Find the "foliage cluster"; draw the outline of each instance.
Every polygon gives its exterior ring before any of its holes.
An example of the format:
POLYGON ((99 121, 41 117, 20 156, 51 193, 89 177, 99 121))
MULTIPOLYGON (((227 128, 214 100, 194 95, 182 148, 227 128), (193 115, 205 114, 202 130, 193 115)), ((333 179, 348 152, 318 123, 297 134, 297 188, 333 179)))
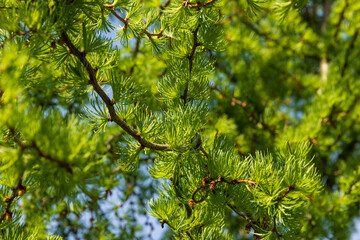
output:
POLYGON ((145 225, 153 229, 149 216, 156 217, 162 227, 169 227, 164 238, 183 239, 314 239, 321 238, 345 239, 350 236, 354 218, 358 216, 360 167, 357 162, 359 155, 359 97, 358 64, 354 57, 359 51, 359 3, 355 0, 311 0, 226 1, 216 0, 116 0, 111 3, 106 0, 0 0, 0 182, 0 230, 3 239, 56 239, 64 238, 93 239, 145 239, 146 233, 139 222, 141 213, 147 215, 145 225))

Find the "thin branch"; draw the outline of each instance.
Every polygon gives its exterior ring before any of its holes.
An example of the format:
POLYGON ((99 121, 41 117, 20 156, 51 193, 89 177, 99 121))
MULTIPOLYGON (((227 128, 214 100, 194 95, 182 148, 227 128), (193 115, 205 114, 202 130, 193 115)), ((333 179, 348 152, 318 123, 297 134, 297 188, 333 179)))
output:
POLYGON ((20 179, 16 187, 12 189, 12 194, 10 197, 6 197, 3 199, 6 203, 6 206, 3 213, 0 217, 0 224, 5 218, 9 221, 11 220, 12 214, 10 211, 10 208, 15 198, 19 195, 18 192, 22 186, 22 180, 20 179))
POLYGON ((71 174, 73 174, 73 172, 72 168, 70 164, 59 160, 42 151, 41 150, 35 142, 32 143, 32 144, 28 146, 23 146, 26 148, 33 148, 37 151, 40 156, 49 160, 57 164, 61 167, 63 168, 71 174))
POLYGON ((340 14, 339 20, 336 26, 335 34, 334 35, 334 39, 336 39, 340 31, 341 24, 344 19, 345 15, 345 12, 348 6, 348 0, 345 0, 345 4, 343 9, 342 10, 340 14))
POLYGON ((3 104, 2 99, 1 99, 4 93, 0 88, 0 108, 3 104))
POLYGON ((167 0, 164 4, 160 6, 161 12, 160 10, 159 17, 164 13, 165 8, 169 5, 171 1, 169 0, 167 0))
MULTIPOLYGON (((193 61, 196 50, 196 49, 199 45, 197 37, 200 26, 199 24, 193 33, 193 44, 191 50, 191 51, 188 57, 189 63, 189 75, 191 79, 191 74, 193 66, 193 61)), ((188 83, 187 81, 184 92, 184 94, 180 97, 184 100, 184 104, 185 106, 188 101, 187 99, 188 97, 188 83)))
POLYGON ((174 37, 172 36, 165 35, 163 34, 163 30, 161 30, 157 33, 153 33, 146 31, 145 33, 149 38, 150 39, 153 37, 161 38, 162 37, 170 39, 174 39, 174 37))
POLYGON ((0 9, 14 9, 12 7, 6 6, 0 6, 0 9))
POLYGON ((255 112, 250 112, 250 110, 251 109, 247 108, 247 103, 246 101, 242 101, 237 99, 233 96, 228 96, 222 91, 214 85, 214 86, 211 87, 210 90, 214 90, 220 93, 221 98, 226 97, 231 97, 231 105, 233 106, 237 105, 241 105, 245 111, 245 112, 249 114, 250 118, 254 120, 256 124, 260 124, 264 130, 269 131, 270 135, 274 137, 276 134, 276 126, 271 126, 262 121, 261 120, 257 115, 255 112))
POLYGON ((129 23, 127 18, 123 19, 125 18, 123 18, 119 15, 111 8, 109 8, 109 11, 118 19, 122 22, 124 23, 124 27, 122 28, 126 29, 128 27, 129 23))
POLYGON ((278 240, 280 240, 282 236, 278 231, 276 225, 276 216, 274 216, 273 221, 274 222, 272 231, 276 234, 278 240))
POLYGON ((0 48, 3 48, 6 42, 16 37, 17 36, 23 36, 33 31, 32 29, 29 30, 21 32, 19 31, 16 32, 7 39, 6 38, 2 44, 0 44, 0 48))
POLYGON ((16 130, 10 126, 9 131, 12 136, 15 143, 20 147, 21 151, 23 151, 26 149, 35 149, 41 157, 43 157, 57 164, 61 167, 65 169, 71 174, 73 174, 73 171, 70 164, 59 160, 54 158, 48 154, 43 152, 38 146, 36 143, 37 142, 32 142, 31 144, 27 145, 22 142, 18 138, 18 136, 20 135, 16 134, 16 130))
POLYGON ((197 37, 198 35, 198 33, 200 26, 199 24, 193 33, 193 44, 189 57, 188 55, 189 63, 189 67, 190 75, 192 70, 193 64, 193 60, 195 53, 196 49, 199 45, 197 37))
POLYGON ((183 0, 183 6, 190 8, 200 8, 205 7, 212 4, 213 3, 214 3, 218 0, 209 0, 208 2, 202 3, 199 2, 195 4, 191 4, 186 1, 188 0, 183 0))
POLYGON ((287 194, 288 194, 295 189, 295 184, 288 186, 288 188, 284 191, 282 195, 276 199, 278 201, 276 202, 280 202, 283 198, 285 198, 287 194))
MULTIPOLYGON (((119 14, 116 13, 112 7, 106 7, 110 5, 105 5, 105 7, 118 19, 124 24, 123 28, 126 29, 130 24, 129 20, 126 16, 126 18, 122 18, 119 14)), ((158 33, 153 33, 146 31, 145 32, 146 35, 151 39, 152 37, 156 37, 160 38, 163 37, 171 39, 174 37, 163 34, 163 30, 159 30, 161 31, 158 33)))
MULTIPOLYGON (((135 59, 139 52, 140 48, 140 41, 141 41, 140 39, 136 39, 135 49, 134 50, 132 54, 132 58, 135 59)), ((133 64, 130 69, 129 74, 130 77, 133 73, 136 66, 136 64, 133 64)))
POLYGON ((128 124, 117 115, 114 107, 113 103, 97 82, 96 77, 96 71, 91 65, 86 58, 84 53, 79 51, 73 44, 70 39, 66 32, 61 33, 62 39, 69 48, 71 53, 75 55, 81 62, 85 67, 88 73, 90 78, 89 82, 93 87, 94 91, 99 95, 106 105, 109 111, 112 122, 113 120, 117 124, 126 132, 139 142, 143 147, 145 147, 156 150, 164 150, 170 148, 170 146, 166 144, 161 144, 153 143, 141 137, 136 130, 132 129, 128 124))
POLYGON ((171 1, 169 0, 167 0, 164 4, 160 6, 160 9, 163 10, 169 5, 171 1))
POLYGON ((188 230, 186 233, 191 240, 195 240, 194 239, 190 233, 189 232, 188 230))
POLYGON ((209 156, 207 152, 206 152, 202 146, 200 146, 199 149, 205 156, 208 160, 209 156))
POLYGON ((251 224, 253 229, 256 227, 253 225, 253 221, 245 214, 238 211, 236 207, 230 204, 227 204, 228 207, 232 210, 238 215, 248 222, 249 223, 251 224))
POLYGON ((244 179, 238 180, 232 179, 234 180, 229 181, 220 176, 218 179, 209 179, 208 176, 207 176, 202 179, 202 185, 196 188, 195 189, 192 194, 191 199, 196 203, 198 203, 204 201, 205 198, 199 199, 201 200, 196 200, 195 197, 196 193, 200 190, 204 190, 208 187, 211 190, 215 190, 215 187, 216 189, 218 183, 223 183, 232 184, 232 185, 245 183, 250 185, 254 185, 258 183, 256 181, 244 179))

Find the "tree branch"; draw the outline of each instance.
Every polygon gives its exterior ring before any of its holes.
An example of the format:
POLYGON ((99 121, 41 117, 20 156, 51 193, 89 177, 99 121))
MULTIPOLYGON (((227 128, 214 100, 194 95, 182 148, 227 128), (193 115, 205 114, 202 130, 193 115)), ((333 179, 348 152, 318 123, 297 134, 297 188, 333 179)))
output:
POLYGON ((96 77, 96 71, 91 65, 86 58, 84 53, 81 52, 74 46, 66 32, 63 32, 61 35, 64 42, 69 48, 71 53, 75 55, 82 63, 86 69, 88 73, 90 78, 89 82, 93 87, 94 91, 99 95, 106 105, 109 111, 112 122, 113 121, 118 125, 126 132, 139 142, 143 147, 145 147, 156 150, 164 150, 170 148, 170 146, 166 144, 159 144, 150 142, 143 138, 123 120, 117 115, 114 107, 113 103, 97 82, 96 77))
POLYGON ((188 0, 183 0, 183 6, 190 8, 200 8, 205 7, 212 4, 213 3, 214 3, 218 0, 210 0, 207 2, 203 3, 199 2, 195 4, 191 4, 186 1, 188 0))
POLYGON ((3 5, 5 6, 0 6, 0 9, 12 9, 12 7, 7 6, 3 5))
MULTIPOLYGON (((123 29, 126 29, 130 24, 129 20, 126 16, 126 18, 123 18, 114 11, 113 7, 110 7, 110 5, 105 5, 106 8, 118 19, 124 24, 123 29)), ((173 37, 172 36, 168 36, 163 34, 163 30, 159 30, 161 31, 158 33, 153 33, 146 31, 145 30, 145 34, 150 38, 155 37, 161 38, 162 37, 173 39, 173 37)))
POLYGON ((276 217, 274 216, 273 220, 274 224, 273 222, 273 227, 272 231, 276 234, 278 240, 280 240, 282 236, 278 231, 276 225, 276 217))
POLYGON ((30 30, 24 31, 23 32, 19 31, 16 32, 7 39, 6 38, 2 44, 0 44, 0 48, 3 48, 6 42, 12 39, 17 36, 23 36, 33 31, 31 28, 30 30))
POLYGON ((288 188, 284 191, 282 195, 276 199, 278 203, 279 202, 284 198, 287 196, 286 195, 295 189, 295 184, 293 185, 288 186, 288 188))
MULTIPOLYGON (((197 46, 199 46, 197 36, 200 26, 199 24, 193 33, 193 43, 190 54, 188 57, 189 63, 189 75, 191 79, 191 74, 193 66, 193 61, 197 46)), ((186 86, 184 92, 184 93, 181 98, 184 100, 184 105, 188 102, 187 97, 188 99, 188 83, 187 81, 186 86)))
POLYGON ((340 27, 343 20, 344 20, 345 12, 348 6, 348 0, 345 0, 345 4, 343 9, 342 10, 340 14, 339 20, 336 26, 335 34, 334 35, 334 36, 335 41, 340 31, 340 27))
POLYGON ((42 151, 41 150, 36 143, 37 142, 33 142, 31 145, 27 146, 24 147, 27 148, 33 148, 37 151, 40 156, 49 160, 57 164, 61 167, 65 169, 67 171, 68 171, 72 176, 73 172, 72 168, 70 164, 59 160, 42 151))
POLYGON ((232 179, 234 180, 229 181, 220 176, 218 179, 209 179, 208 176, 207 176, 202 179, 202 185, 196 188, 195 189, 192 194, 191 199, 196 203, 202 202, 205 199, 196 200, 195 197, 196 193, 200 190, 204 190, 208 187, 211 190, 216 190, 214 189, 218 186, 216 185, 221 182, 222 183, 233 184, 231 185, 246 183, 250 185, 254 185, 258 183, 257 182, 252 180, 242 179, 243 180, 238 180, 232 179))
POLYGON ((124 23, 124 27, 122 28, 126 29, 128 27, 129 23, 127 18, 123 19, 125 18, 123 18, 115 12, 112 8, 108 8, 111 13, 118 19, 122 22, 124 23))
POLYGON ((10 212, 10 208, 14 200, 18 195, 19 197, 18 191, 23 187, 22 184, 22 180, 20 179, 16 187, 12 189, 12 194, 10 197, 6 197, 3 199, 6 204, 6 206, 3 213, 0 217, 0 224, 5 218, 9 221, 10 221, 12 217, 12 213, 10 212))

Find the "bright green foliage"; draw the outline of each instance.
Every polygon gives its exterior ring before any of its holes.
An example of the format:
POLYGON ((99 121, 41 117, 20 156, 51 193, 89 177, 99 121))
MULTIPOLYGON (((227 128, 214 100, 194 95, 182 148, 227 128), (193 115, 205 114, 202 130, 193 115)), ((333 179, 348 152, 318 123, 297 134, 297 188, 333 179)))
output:
POLYGON ((358 216, 360 168, 358 164, 359 150, 359 62, 354 59, 359 50, 359 5, 356 0, 320 1, 248 0, 234 1, 212 0, 135 0, 50 0, 26 1, 0 0, 0 229, 2 239, 57 239, 75 237, 82 239, 145 239, 155 219, 164 227, 164 239, 317 239, 322 238, 349 239, 354 218, 358 216), (141 222, 146 217, 145 227, 141 222))

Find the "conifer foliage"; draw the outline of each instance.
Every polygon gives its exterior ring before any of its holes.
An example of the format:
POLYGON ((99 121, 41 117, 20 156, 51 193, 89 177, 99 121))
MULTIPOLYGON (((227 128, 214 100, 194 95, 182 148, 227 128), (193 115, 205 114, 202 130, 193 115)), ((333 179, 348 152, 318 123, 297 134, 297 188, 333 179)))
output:
POLYGON ((0 0, 0 186, 0 233, 2 239, 66 239, 73 237, 80 239, 152 239, 151 231, 137 221, 146 218, 146 225, 153 229, 154 216, 164 229, 165 239, 278 239, 313 239, 324 237, 343 239, 349 237, 352 220, 360 213, 351 211, 359 202, 357 157, 359 153, 357 132, 359 128, 358 86, 355 77, 358 72, 353 57, 358 45, 359 24, 351 21, 359 15, 359 4, 354 0, 337 1, 275 0, 264 1, 182 0, 37 0, 0 0), (344 52, 339 43, 347 47, 344 52), (334 219, 341 213, 341 219, 334 219))

